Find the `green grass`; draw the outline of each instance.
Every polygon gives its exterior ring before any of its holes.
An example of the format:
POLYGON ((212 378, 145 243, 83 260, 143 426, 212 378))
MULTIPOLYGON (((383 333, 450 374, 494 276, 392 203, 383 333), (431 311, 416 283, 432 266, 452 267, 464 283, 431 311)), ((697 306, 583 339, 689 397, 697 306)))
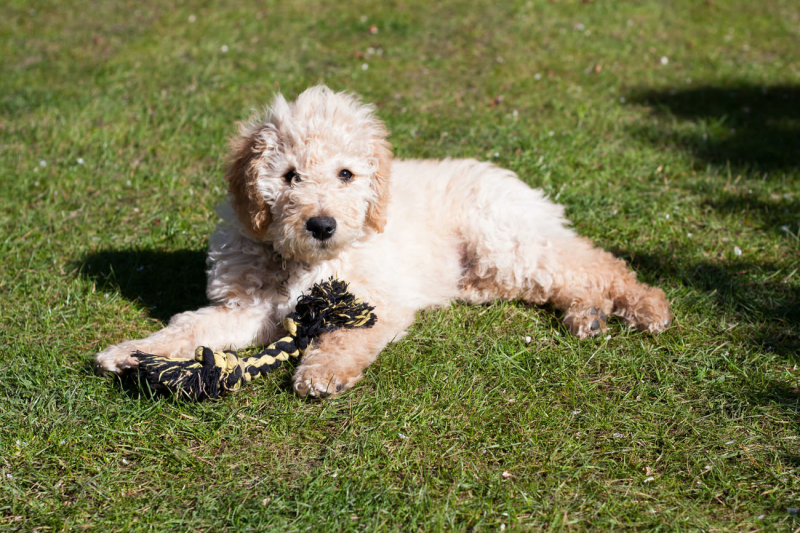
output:
POLYGON ((10 0, 0 13, 0 530, 87 530, 474 531, 629 529, 732 531, 798 529, 800 500, 799 384, 800 312, 800 6, 793 0, 444 2, 270 2, 246 4, 203 2, 57 3, 10 0), (388 348, 355 389, 329 403, 306 402, 292 395, 286 369, 221 402, 196 405, 148 397, 124 383, 92 373, 91 355, 109 344, 156 330, 174 313, 204 304, 204 249, 216 221, 214 207, 224 198, 223 155, 236 121, 268 102, 277 88, 290 97, 317 82, 356 92, 379 107, 399 157, 480 157, 511 168, 565 205, 577 231, 630 261, 643 280, 663 288, 673 303, 677 324, 658 338, 630 331, 613 321, 609 338, 581 341, 569 336, 552 312, 508 302, 480 308, 461 305, 423 314, 407 338, 388 348))

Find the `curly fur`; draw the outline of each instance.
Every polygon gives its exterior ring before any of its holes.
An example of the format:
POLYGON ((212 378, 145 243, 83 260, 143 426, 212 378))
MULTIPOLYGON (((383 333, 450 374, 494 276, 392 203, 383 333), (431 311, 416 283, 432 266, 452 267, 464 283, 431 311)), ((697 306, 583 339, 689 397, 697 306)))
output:
POLYGON ((361 104, 356 97, 320 86, 306 90, 291 104, 278 94, 265 114, 243 125, 231 148, 232 158, 226 175, 231 201, 219 211, 225 221, 210 238, 207 295, 214 305, 174 316, 167 327, 149 337, 109 347, 95 357, 99 368, 118 373, 135 366, 132 350, 189 358, 197 345, 240 348, 270 342, 278 336, 280 320, 291 311, 298 296, 317 281, 335 275, 350 282, 352 290, 375 306, 380 322, 372 329, 325 333, 296 370, 293 383, 299 395, 332 396, 353 386, 387 343, 402 336, 418 310, 444 306, 455 300, 486 304, 498 299, 520 299, 537 304, 551 303, 563 312, 567 328, 582 339, 605 331, 607 315, 615 314, 632 327, 656 333, 669 326, 671 317, 663 291, 639 283, 623 261, 576 235, 568 226, 562 207, 549 201, 541 191, 529 188, 513 172, 477 160, 393 161, 386 128, 369 105, 361 104), (311 217, 335 218, 337 228, 329 239, 320 240, 305 226, 311 217), (339 177, 343 168, 352 172, 350 181, 339 177), (290 182, 285 177, 292 168, 298 177, 290 182))

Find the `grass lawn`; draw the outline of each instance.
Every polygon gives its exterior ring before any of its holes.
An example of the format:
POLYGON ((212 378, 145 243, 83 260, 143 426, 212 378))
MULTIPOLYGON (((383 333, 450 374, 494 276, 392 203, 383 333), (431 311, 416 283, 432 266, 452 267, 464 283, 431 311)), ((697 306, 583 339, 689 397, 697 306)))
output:
POLYGON ((800 527, 800 336, 800 4, 795 0, 488 1, 222 2, 194 1, 68 2, 9 0, 0 13, 0 530, 189 531, 481 531, 621 529, 643 530, 790 531, 800 527), (174 313, 204 305, 204 250, 226 190, 222 179, 226 141, 240 121, 280 90, 289 97, 318 82, 356 92, 375 105, 391 130, 397 157, 475 157, 497 161, 565 205, 577 231, 629 261, 643 280, 665 289, 676 315, 675 327, 656 337, 627 330, 612 320, 609 336, 583 342, 569 336, 552 311, 509 302, 480 308, 460 305, 422 314, 409 336, 388 348, 355 389, 330 402, 305 401, 292 395, 287 368, 220 402, 196 404, 151 398, 117 379, 93 374, 91 356, 108 345, 157 330, 174 313))

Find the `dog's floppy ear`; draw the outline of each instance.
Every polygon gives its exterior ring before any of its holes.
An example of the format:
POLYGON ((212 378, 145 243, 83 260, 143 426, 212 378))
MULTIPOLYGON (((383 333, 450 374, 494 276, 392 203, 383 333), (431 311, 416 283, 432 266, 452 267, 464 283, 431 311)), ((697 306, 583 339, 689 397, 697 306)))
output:
POLYGON ((379 123, 375 128, 373 147, 375 157, 377 161, 377 167, 372 177, 371 187, 375 195, 368 208, 366 221, 367 225, 379 233, 383 232, 387 219, 387 211, 390 198, 390 182, 391 166, 393 155, 391 145, 386 139, 388 132, 383 125, 379 123))
POLYGON ((232 205, 241 223, 257 238, 263 237, 270 223, 270 209, 257 189, 257 183, 258 173, 257 164, 264 149, 261 129, 243 124, 240 128, 240 135, 232 139, 230 143, 230 158, 225 178, 228 183, 228 188, 232 198, 232 205))

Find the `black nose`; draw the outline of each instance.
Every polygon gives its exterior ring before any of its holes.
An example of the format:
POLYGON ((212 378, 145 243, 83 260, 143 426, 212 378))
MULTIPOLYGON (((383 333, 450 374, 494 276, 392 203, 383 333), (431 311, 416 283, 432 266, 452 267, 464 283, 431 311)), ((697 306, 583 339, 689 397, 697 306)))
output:
POLYGON ((337 224, 335 219, 330 217, 312 217, 306 221, 306 229, 317 239, 322 241, 331 237, 335 232, 337 224))

